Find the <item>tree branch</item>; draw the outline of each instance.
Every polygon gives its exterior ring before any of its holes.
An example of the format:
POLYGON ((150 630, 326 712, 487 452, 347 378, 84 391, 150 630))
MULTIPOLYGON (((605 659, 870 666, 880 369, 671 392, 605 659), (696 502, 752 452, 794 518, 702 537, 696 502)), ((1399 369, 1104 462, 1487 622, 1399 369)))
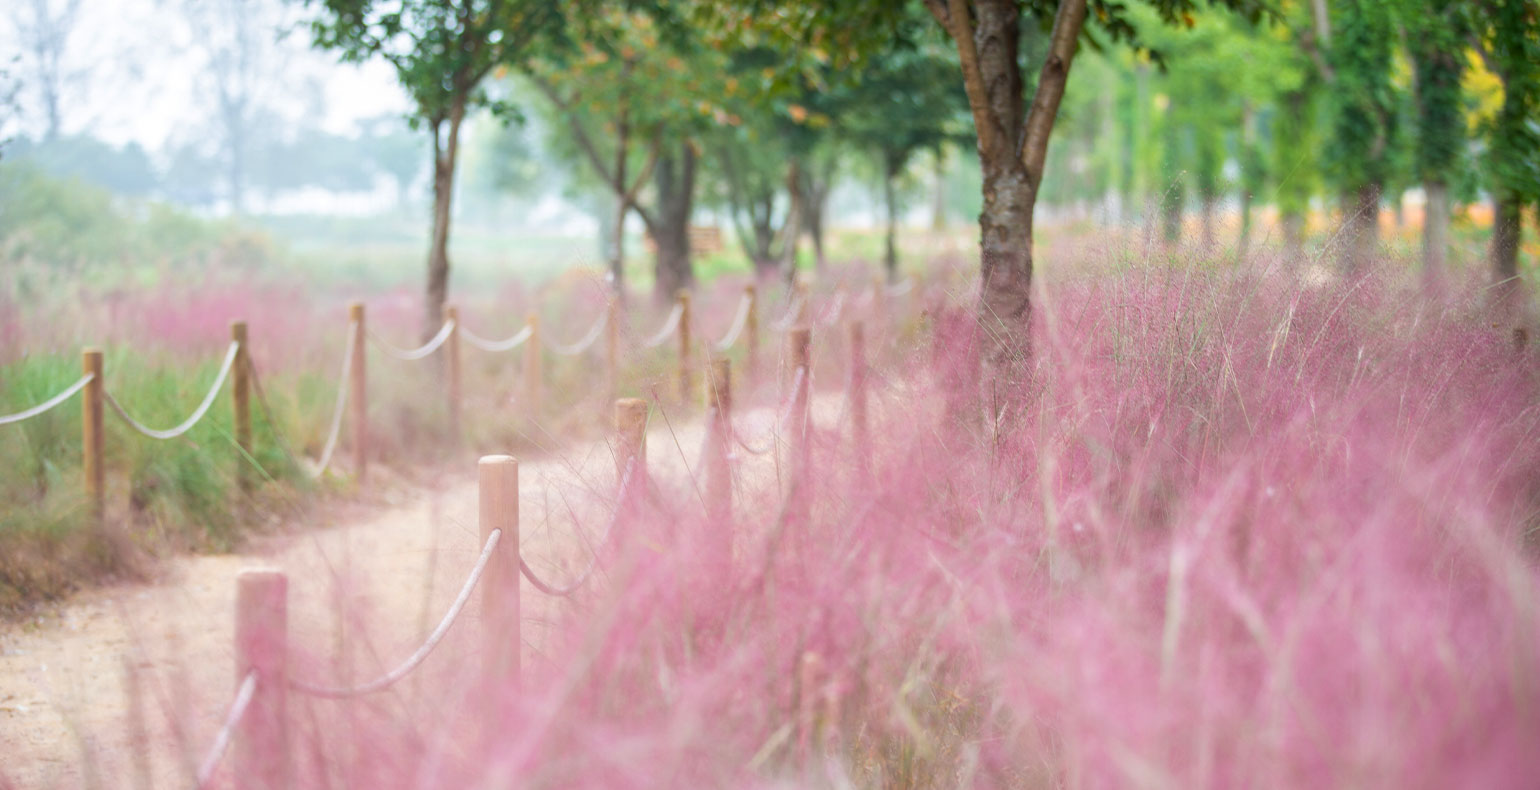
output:
POLYGON ((1048 143, 1065 90, 1069 73, 1087 13, 1087 0, 1061 0, 1050 36, 1049 49, 1040 73, 1038 82, 1027 118, 1019 154, 1035 192, 1041 181, 1048 143))
MULTIPOLYGON (((949 0, 950 6, 943 24, 957 47, 964 78, 964 85, 974 120, 980 151, 993 151, 1002 133, 989 110, 989 103, 979 62, 979 56, 966 0, 949 0)), ((927 7, 932 3, 940 0, 928 0, 927 7)))
POLYGON ((946 6, 939 0, 924 0, 924 5, 936 20, 945 29, 950 30, 950 22, 949 13, 946 6))

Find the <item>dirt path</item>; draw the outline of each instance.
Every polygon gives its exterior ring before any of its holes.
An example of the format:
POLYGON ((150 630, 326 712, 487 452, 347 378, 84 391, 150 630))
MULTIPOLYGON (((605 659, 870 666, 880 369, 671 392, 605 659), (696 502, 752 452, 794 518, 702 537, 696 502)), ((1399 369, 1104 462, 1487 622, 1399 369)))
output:
MULTIPOLYGON (((218 728, 233 688, 232 631, 236 573, 246 567, 271 565, 289 573, 290 642, 337 668, 352 666, 354 682, 373 677, 410 653, 448 608, 480 551, 474 462, 469 460, 434 486, 406 491, 393 504, 337 516, 320 529, 298 530, 237 555, 176 558, 161 583, 94 590, 27 624, 0 626, 0 774, 24 788, 75 787, 134 787, 136 771, 149 773, 154 787, 183 787, 218 728), (133 727, 131 697, 143 699, 143 727, 133 727)), ((583 561, 583 541, 572 531, 571 506, 590 535, 603 528, 605 495, 616 485, 613 458, 607 443, 597 442, 567 450, 561 457, 521 465, 521 554, 556 578, 583 561)), ((699 420, 669 425, 655 415, 649 429, 649 467, 659 479, 684 480, 686 461, 694 466, 703 435, 699 420)), ((541 630, 557 620, 559 604, 523 583, 526 652, 538 648, 541 630)), ((766 437, 774 417, 763 408, 735 419, 745 436, 766 437)), ((739 453, 739 479, 774 473, 772 459, 739 453)), ((469 628, 461 623, 425 666, 452 660, 469 628)), ((839 398, 819 397, 814 416, 826 425, 838 420, 839 398)), ((432 704, 425 699, 403 701, 407 706, 432 704)), ((474 599, 464 618, 476 619, 474 599)))

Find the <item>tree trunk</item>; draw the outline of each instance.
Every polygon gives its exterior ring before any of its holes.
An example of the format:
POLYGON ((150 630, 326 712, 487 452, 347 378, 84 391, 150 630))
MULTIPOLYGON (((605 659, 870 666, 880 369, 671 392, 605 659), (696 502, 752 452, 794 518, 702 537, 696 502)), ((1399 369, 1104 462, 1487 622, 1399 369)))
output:
POLYGON ((1350 195, 1343 198, 1347 213, 1344 225, 1345 242, 1343 260, 1343 267, 1346 273, 1356 273, 1372 261, 1378 244, 1378 218, 1381 190, 1378 183, 1369 183, 1361 186, 1350 195))
POLYGON ((1423 262, 1424 274, 1435 277, 1441 275, 1447 264, 1448 237, 1451 217, 1451 212, 1447 185, 1437 181, 1430 181, 1423 184, 1426 196, 1423 232, 1423 262))
POLYGON ((1216 197, 1209 193, 1204 193, 1201 198, 1202 247, 1205 253, 1212 251, 1216 243, 1215 220, 1216 197))
POLYGON ((933 161, 933 178, 931 230, 937 233, 944 231, 946 226, 945 176, 946 172, 945 147, 937 146, 934 152, 933 161))
POLYGON ((694 279, 689 236, 689 225, 693 210, 693 198, 695 182, 696 153, 691 140, 677 142, 678 148, 666 147, 660 152, 654 174, 657 199, 656 212, 640 212, 656 247, 655 272, 655 298, 661 303, 671 301, 679 289, 693 287, 694 279))
POLYGON ((815 256, 815 266, 821 271, 828 265, 825 250, 824 225, 824 215, 827 199, 828 189, 815 186, 804 205, 804 217, 806 230, 813 244, 815 256))
POLYGON ((801 194, 802 168, 798 158, 792 157, 788 164, 786 183, 789 205, 784 224, 781 230, 782 244, 780 251, 781 264, 785 281, 789 287, 796 282, 797 272, 797 256, 801 208, 801 194))
POLYGON ((898 265, 896 245, 897 203, 894 183, 897 172, 897 167, 892 156, 884 156, 883 187, 886 215, 884 266, 889 282, 896 282, 898 265))
POLYGON ((451 211, 459 131, 464 112, 464 99, 459 99, 453 104, 448 119, 436 119, 430 123, 430 132, 433 136, 433 183, 434 205, 426 291, 424 340, 429 339, 438 332, 443 323, 443 308, 446 301, 450 266, 447 249, 450 231, 451 211), (440 133, 446 121, 448 125, 447 139, 441 139, 440 133))
POLYGON ((987 166, 983 178, 983 204, 980 216, 982 280, 979 308, 982 346, 981 351, 987 388, 984 394, 986 407, 993 416, 1013 404, 1024 402, 1030 359, 1030 337, 1033 213, 1036 194, 1024 168, 1014 161, 1005 167, 987 166))
POLYGON ((1162 195, 1161 207, 1162 215, 1163 241, 1168 247, 1176 245, 1181 239, 1183 205, 1185 201, 1185 191, 1180 179, 1169 187, 1162 195))
POLYGON ((1305 218, 1302 212, 1296 211, 1288 211, 1281 216, 1281 220, 1285 258, 1291 266, 1298 267, 1304 262, 1304 252, 1303 248, 1304 240, 1305 218))
POLYGON ((616 195, 612 215, 608 229, 609 235, 606 243, 611 280, 611 288, 617 294, 624 294, 624 272, 625 264, 624 241, 624 226, 629 207, 624 197, 616 195))
POLYGON ((1494 222, 1490 253, 1494 279, 1500 293, 1508 294, 1516 290, 1518 271, 1518 256, 1521 234, 1522 202, 1519 196, 1512 191, 1502 190, 1494 197, 1494 222))

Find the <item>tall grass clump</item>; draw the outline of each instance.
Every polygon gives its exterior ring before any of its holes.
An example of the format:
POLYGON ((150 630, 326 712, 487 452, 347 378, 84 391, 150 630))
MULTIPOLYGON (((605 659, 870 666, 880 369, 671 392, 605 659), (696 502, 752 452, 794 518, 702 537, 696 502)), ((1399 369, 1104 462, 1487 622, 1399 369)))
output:
MULTIPOLYGON (((95 582, 140 576, 147 568, 144 559, 174 550, 227 551, 242 542, 242 528, 265 522, 271 514, 292 515, 302 493, 315 487, 286 454, 283 436, 306 437, 324 432, 324 425, 305 431, 289 411, 278 411, 276 425, 253 403, 253 441, 250 453, 243 453, 235 442, 228 384, 203 420, 181 437, 164 442, 140 436, 109 412, 105 414, 106 515, 100 522, 92 514, 82 483, 80 395, 35 419, 0 427, 0 462, 10 473, 0 477, 0 614, 12 614, 40 601, 53 600, 95 582), (242 473, 255 483, 245 492, 237 484, 242 473)), ((195 360, 173 355, 141 355, 125 348, 108 347, 104 355, 118 364, 105 373, 108 388, 137 420, 162 429, 180 423, 197 406, 217 372, 220 360, 203 354, 195 360)), ((64 389, 80 377, 80 358, 61 354, 38 354, 0 367, 0 414, 21 411, 64 389)), ((320 415, 330 407, 331 384, 317 386, 312 375, 295 371, 277 379, 278 385, 298 394, 281 402, 297 412, 320 415)))
MULTIPOLYGON (((1037 303, 1035 373, 998 442, 949 420, 948 342, 881 368, 872 473, 855 464, 842 423, 819 422, 808 478, 786 487, 787 468, 740 478, 734 524, 706 522, 693 481, 660 474, 631 507, 593 585, 550 619, 527 622, 523 679, 481 678, 475 638, 464 636, 425 666, 421 693, 347 704, 290 697, 297 786, 442 787, 1527 787, 1540 772, 1540 593, 1533 534, 1540 503, 1540 367, 1488 323, 1479 293, 1415 294, 1383 274, 1308 289, 1286 275, 1188 269, 1139 271, 1044 286, 1037 303), (782 505, 787 488, 808 510, 782 505)), ((591 535, 612 503, 597 494, 573 515, 591 535)), ((301 652, 290 671, 329 678, 337 667, 301 652)), ((656 464, 676 449, 659 441, 650 450, 656 464)), ((574 480, 603 491, 612 480, 574 480)))

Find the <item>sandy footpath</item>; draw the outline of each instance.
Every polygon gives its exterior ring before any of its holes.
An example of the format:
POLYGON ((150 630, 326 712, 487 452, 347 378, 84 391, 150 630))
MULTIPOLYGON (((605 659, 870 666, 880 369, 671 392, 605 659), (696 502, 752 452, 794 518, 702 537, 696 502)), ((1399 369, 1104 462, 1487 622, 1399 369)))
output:
MULTIPOLYGON (((354 682, 371 678, 411 653, 447 610, 480 552, 474 458, 448 471, 437 484, 398 492, 395 503, 343 507, 318 528, 292 529, 236 555, 184 557, 171 560, 158 583, 93 590, 22 624, 0 625, 0 773, 21 788, 144 786, 137 778, 147 768, 153 787, 184 787, 219 726, 234 687, 232 641, 236 573, 253 565, 282 568, 289 574, 290 640, 323 665, 352 669, 354 682), (142 701, 144 728, 129 726, 134 691, 142 701), (136 743, 135 730, 145 732, 154 749, 136 743)), ((521 466, 521 552, 533 565, 559 580, 586 562, 585 547, 604 527, 606 498, 615 485, 613 454, 606 442, 594 442, 521 466), (573 513, 589 537, 574 533, 573 513)), ((649 426, 649 465, 658 480, 685 480, 685 457, 693 468, 702 439, 700 419, 667 423, 655 414, 649 426)), ((525 583, 522 590, 526 655, 539 647, 541 629, 560 622, 560 604, 525 583)), ((442 672, 465 654, 476 617, 475 597, 451 635, 424 666, 442 672)), ((736 418, 740 434, 763 439, 775 418, 765 408, 736 418)), ((409 679, 388 693, 414 716, 431 704, 409 679)), ((739 476, 775 474, 770 458, 738 453, 739 476)), ((818 397, 816 419, 827 425, 839 420, 839 397, 818 397)))

